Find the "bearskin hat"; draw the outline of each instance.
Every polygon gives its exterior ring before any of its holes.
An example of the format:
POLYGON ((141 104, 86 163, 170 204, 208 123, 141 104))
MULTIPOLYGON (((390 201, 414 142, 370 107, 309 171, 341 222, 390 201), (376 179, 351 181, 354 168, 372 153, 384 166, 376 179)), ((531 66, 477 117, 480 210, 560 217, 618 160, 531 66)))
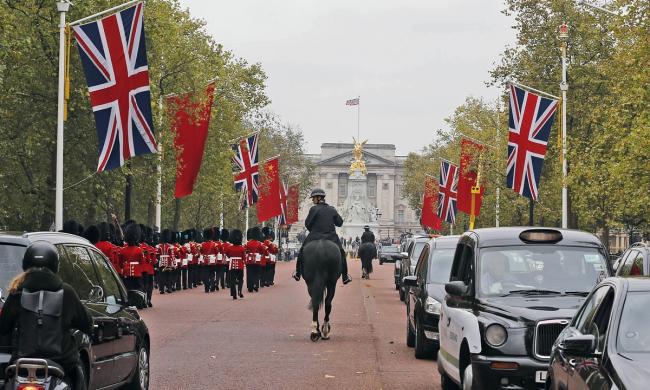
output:
POLYGON ((164 229, 161 233, 161 242, 164 243, 172 243, 172 231, 168 229, 164 229))
POLYGON ((236 229, 231 232, 230 233, 229 238, 230 242, 234 245, 242 245, 243 235, 241 231, 237 229, 236 229))
POLYGON ((272 230, 267 226, 266 226, 262 228, 262 233, 265 239, 270 239, 270 238, 272 234, 272 230))
POLYGON ((139 244, 139 241, 142 235, 140 227, 138 224, 130 224, 126 229, 125 234, 124 232, 125 237, 124 238, 128 246, 135 246, 139 244))
POLYGON ((220 233, 220 240, 224 242, 227 242, 229 239, 230 234, 228 230, 226 229, 222 229, 220 233))
POLYGON ((203 238, 205 241, 209 241, 213 239, 213 233, 211 228, 207 228, 203 230, 203 238))
POLYGON ((79 224, 74 220, 68 220, 63 224, 62 229, 63 232, 66 233, 77 235, 79 234, 79 224))
POLYGON ((97 227, 98 227, 99 233, 99 240, 102 241, 111 241, 111 232, 109 224, 106 222, 100 222, 97 227))
POLYGON ((248 228, 247 235, 247 240, 252 240, 263 241, 264 239, 262 235, 262 231, 261 231, 260 227, 256 226, 249 229, 248 228))
POLYGON ((100 232, 97 226, 94 225, 90 225, 84 232, 83 237, 85 238, 93 244, 96 244, 99 240, 100 236, 100 232))

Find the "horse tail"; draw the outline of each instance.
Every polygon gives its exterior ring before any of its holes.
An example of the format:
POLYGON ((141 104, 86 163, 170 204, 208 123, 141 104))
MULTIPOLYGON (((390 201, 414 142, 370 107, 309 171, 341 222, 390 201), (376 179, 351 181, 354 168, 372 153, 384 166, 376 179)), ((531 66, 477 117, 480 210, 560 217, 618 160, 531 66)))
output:
POLYGON ((316 273, 313 280, 309 286, 309 293, 311 297, 311 308, 320 308, 323 304, 323 300, 325 292, 325 282, 326 276, 320 273, 316 273))

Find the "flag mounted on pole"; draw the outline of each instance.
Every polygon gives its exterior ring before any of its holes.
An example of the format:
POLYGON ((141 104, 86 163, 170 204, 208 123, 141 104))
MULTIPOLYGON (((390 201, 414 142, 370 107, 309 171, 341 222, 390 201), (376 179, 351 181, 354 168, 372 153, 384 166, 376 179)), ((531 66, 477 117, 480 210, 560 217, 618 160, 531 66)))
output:
MULTIPOLYGON (((480 156, 485 146, 464 137, 461 141, 460 169, 458 182, 457 201, 457 209, 469 215, 472 213, 471 207, 472 199, 471 189, 477 184, 477 178, 478 164, 480 164, 480 156)), ((474 215, 479 217, 484 191, 484 186, 480 185, 480 193, 475 195, 474 215)))
POLYGON ((423 197, 423 203, 421 213, 421 225, 434 230, 440 230, 442 226, 442 222, 437 214, 438 191, 438 184, 434 177, 426 174, 425 181, 425 185, 423 197))
POLYGON ((99 158, 97 172, 121 167, 128 159, 137 155, 157 152, 151 108, 151 102, 148 69, 143 22, 143 5, 141 1, 133 6, 93 22, 72 27, 78 45, 81 59, 86 78, 99 141, 99 158))
POLYGON ((299 204, 299 193, 300 193, 298 184, 294 184, 289 186, 288 190, 287 199, 287 207, 286 224, 290 225, 298 222, 299 204))
POLYGON ((286 183, 282 182, 281 182, 279 187, 280 191, 279 190, 279 195, 281 210, 281 214, 279 220, 279 225, 281 226, 285 226, 287 225, 286 220, 287 222, 287 188, 286 183))
POLYGON ((455 220, 457 196, 458 176, 458 167, 449 161, 442 160, 440 166, 439 190, 438 205, 438 215, 441 219, 453 224, 455 220))
POLYGON ((235 153, 233 157, 234 174, 234 179, 235 189, 244 195, 240 205, 241 209, 251 206, 257 202, 259 194, 259 187, 258 143, 259 135, 257 132, 249 136, 240 140, 231 146, 235 153))
POLYGON ((257 205, 257 214, 258 222, 262 223, 267 220, 282 214, 282 208, 280 202, 280 191, 281 183, 279 175, 279 157, 276 156, 266 161, 263 165, 259 188, 259 197, 257 205))
POLYGON ((215 84, 211 82, 205 90, 205 94, 198 102, 193 100, 193 94, 187 94, 180 96, 174 96, 167 98, 168 106, 175 110, 172 129, 175 133, 174 143, 177 150, 177 163, 175 197, 180 198, 192 194, 194 185, 200 169, 204 152, 214 95, 215 84))
POLYGON ((539 196, 539 182, 547 148, 547 144, 557 107, 557 100, 540 96, 510 83, 509 93, 510 97, 508 152, 506 179, 506 185, 521 195, 536 200, 539 196))

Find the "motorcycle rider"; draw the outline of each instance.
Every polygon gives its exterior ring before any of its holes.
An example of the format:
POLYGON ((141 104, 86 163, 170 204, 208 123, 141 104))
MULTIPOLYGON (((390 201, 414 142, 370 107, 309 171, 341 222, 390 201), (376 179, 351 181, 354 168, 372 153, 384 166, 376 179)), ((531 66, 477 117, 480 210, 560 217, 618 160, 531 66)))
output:
POLYGON ((338 213, 336 209, 325 202, 325 191, 319 188, 315 188, 311 193, 310 197, 314 205, 310 209, 307 217, 305 221, 305 226, 309 233, 302 243, 296 264, 296 270, 293 275, 294 279, 299 280, 302 274, 303 254, 304 247, 311 241, 322 239, 330 240, 338 246, 341 252, 342 269, 342 280, 345 285, 351 281, 348 271, 346 256, 336 231, 336 227, 341 227, 343 224, 343 219, 338 213))
POLYGON ((26 249, 22 263, 23 272, 14 278, 10 285, 9 294, 0 314, 0 335, 14 340, 12 351, 12 361, 21 358, 40 358, 49 359, 61 365, 67 375, 72 381, 76 390, 86 390, 86 381, 79 356, 78 346, 71 331, 76 329, 90 336, 92 329, 92 319, 81 302, 75 290, 69 285, 63 282, 57 273, 59 268, 59 256, 55 245, 45 241, 35 241, 26 249), (42 292, 44 306, 53 305, 43 311, 43 317, 51 316, 58 317, 56 322, 45 320, 41 323, 41 313, 37 325, 32 322, 27 324, 27 319, 33 318, 33 313, 26 307, 29 297, 42 292), (37 341, 48 337, 36 337, 35 333, 60 335, 60 345, 39 345, 37 341), (41 326, 54 323, 60 324, 60 329, 42 329, 41 326), (56 350, 58 353, 47 352, 56 350))

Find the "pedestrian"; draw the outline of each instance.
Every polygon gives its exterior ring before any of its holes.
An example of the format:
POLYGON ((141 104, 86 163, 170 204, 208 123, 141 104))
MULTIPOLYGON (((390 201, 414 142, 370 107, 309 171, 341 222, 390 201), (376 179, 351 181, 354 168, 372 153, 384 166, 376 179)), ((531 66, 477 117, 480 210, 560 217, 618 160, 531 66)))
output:
POLYGON ((229 258, 229 269, 228 273, 230 290, 233 300, 244 297, 242 292, 243 284, 243 275, 245 264, 244 258, 246 255, 246 248, 242 244, 243 235, 240 230, 235 229, 229 234, 230 245, 226 249, 226 254, 229 258))
POLYGON ((303 242, 300 250, 296 264, 296 270, 294 274, 294 279, 299 280, 302 274, 303 252, 304 247, 310 242, 321 239, 332 241, 339 247, 341 253, 342 277, 343 284, 348 284, 351 280, 348 271, 346 256, 335 228, 343 226, 343 219, 338 213, 336 209, 325 202, 325 191, 319 188, 317 188, 312 191, 310 196, 314 205, 310 208, 309 213, 305 221, 305 227, 309 230, 309 234, 303 242))

